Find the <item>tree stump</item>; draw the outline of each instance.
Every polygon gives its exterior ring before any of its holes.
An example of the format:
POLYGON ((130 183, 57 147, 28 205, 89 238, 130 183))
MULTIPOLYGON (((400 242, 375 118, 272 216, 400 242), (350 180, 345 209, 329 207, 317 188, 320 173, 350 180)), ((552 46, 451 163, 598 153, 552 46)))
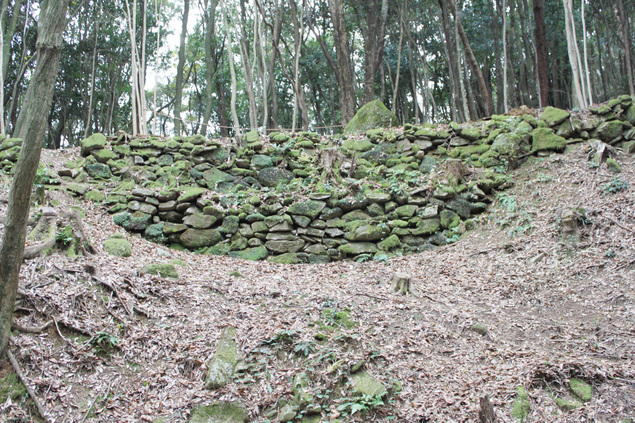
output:
POLYGON ((480 398, 479 423, 496 423, 496 417, 494 409, 489 399, 489 397, 487 394, 480 398))
POLYGON ((401 272, 396 272, 392 277, 391 282, 393 290, 396 294, 405 295, 410 292, 410 288, 411 278, 408 274, 401 272))
POLYGON ((40 217, 35 227, 29 234, 27 238, 32 244, 25 247, 24 255, 24 259, 32 259, 42 254, 49 254, 57 247, 71 257, 78 255, 91 255, 97 252, 85 235, 83 229, 81 217, 77 211, 73 210, 63 212, 60 218, 54 209, 49 207, 44 207, 40 217))

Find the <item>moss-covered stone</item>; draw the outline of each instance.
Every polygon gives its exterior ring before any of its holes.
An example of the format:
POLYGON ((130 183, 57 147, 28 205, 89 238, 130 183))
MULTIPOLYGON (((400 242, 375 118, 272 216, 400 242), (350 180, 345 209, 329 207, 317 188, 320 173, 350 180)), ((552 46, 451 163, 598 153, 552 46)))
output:
POLYGON ((398 248, 401 244, 400 240, 398 236, 394 234, 393 234, 389 236, 384 240, 378 244, 379 249, 382 251, 389 251, 398 248))
POLYGON ((133 213, 126 212, 122 212, 114 215, 113 218, 114 223, 122 227, 130 232, 135 232, 144 231, 149 225, 152 219, 151 215, 138 211, 133 213))
POLYGON ((94 163, 90 164, 84 165, 84 169, 89 176, 96 179, 100 179, 104 180, 109 179, 112 177, 110 166, 102 163, 94 163))
POLYGON ((267 187, 271 187, 275 188, 280 184, 286 184, 290 182, 294 177, 293 173, 287 170, 276 167, 271 167, 260 170, 257 174, 256 178, 263 186, 267 187))
POLYGON ((180 243, 185 247, 191 249, 195 249, 212 246, 216 244, 222 240, 222 237, 216 229, 196 229, 190 228, 181 234, 180 239, 180 243))
POLYGON ((308 262, 308 255, 305 253, 285 253, 280 255, 270 257, 266 260, 273 263, 284 264, 299 264, 308 262))
POLYGON ((122 257, 127 257, 131 256, 132 247, 130 243, 120 234, 115 234, 103 242, 103 247, 106 252, 112 255, 122 257))
POLYGON ((186 190, 179 195, 177 202, 180 203, 192 202, 194 201, 203 194, 206 190, 202 188, 195 187, 186 190))
POLYGON ((532 133, 532 151, 540 151, 549 150, 561 152, 565 149, 567 144, 567 140, 555 134, 551 129, 547 128, 536 128, 532 133))
POLYGON ((555 401, 556 405, 563 411, 566 412, 574 410, 580 407, 582 405, 578 402, 573 400, 567 400, 560 398, 556 398, 555 401))
POLYGON ((440 224, 442 228, 447 229, 451 229, 460 225, 461 220, 459 215, 452 211, 448 210, 442 210, 440 214, 440 224))
POLYGON ((207 389, 218 389, 230 383, 236 366, 240 359, 239 353, 235 339, 235 330, 232 326, 227 326, 222 333, 214 356, 208 366, 208 371, 206 376, 205 385, 207 389))
POLYGON ((416 224, 416 228, 411 231, 413 236, 420 236, 431 235, 438 231, 441 226, 439 218, 431 218, 429 219, 422 219, 416 224))
POLYGON ((344 130, 345 134, 360 132, 364 132, 370 129, 399 126, 399 122, 396 115, 386 108, 386 106, 378 100, 374 100, 363 106, 350 121, 344 130))
POLYGON ((165 243, 169 240, 164 231, 165 222, 161 222, 149 225, 144 231, 144 237, 150 241, 157 243, 165 243))
POLYGON ((296 215, 305 216, 311 219, 317 218, 322 211, 326 206, 326 203, 322 201, 313 200, 309 200, 303 202, 295 203, 290 206, 287 211, 289 214, 296 215))
POLYGON ((249 421, 249 414, 247 408, 239 401, 217 401, 212 404, 207 406, 199 406, 192 411, 189 423, 245 423, 249 421))
POLYGON ((370 397, 384 396, 387 392, 382 383, 364 370, 356 372, 352 376, 352 392, 357 395, 362 395, 370 397))
POLYGON ((556 125, 561 124, 565 120, 569 118, 570 114, 568 111, 549 106, 544 109, 544 110, 540 118, 548 127, 552 127, 556 125))
POLYGON ((523 423, 527 420, 530 409, 529 397, 524 387, 520 385, 516 390, 516 395, 512 404, 511 412, 511 416, 516 419, 517 422, 523 423))
POLYGON ((591 385, 582 380, 578 378, 571 378, 569 381, 569 386, 571 390, 581 401, 586 402, 590 401, 592 397, 592 389, 591 385))
POLYGON ((150 263, 145 265, 141 268, 140 273, 143 274, 157 275, 161 277, 168 278, 179 278, 178 272, 173 264, 161 263, 150 263))
POLYGON ((607 158, 607 161, 606 159, 608 170, 614 173, 621 173, 622 170, 620 165, 619 164, 615 159, 611 158, 607 158))
POLYGON ((376 244, 369 242, 352 242, 341 245, 338 249, 342 254, 356 256, 354 255, 373 253, 377 252, 377 248, 376 244))
POLYGON ((370 140, 366 139, 348 139, 343 142, 342 148, 346 150, 349 150, 357 152, 365 152, 370 150, 374 147, 370 140))
POLYGON ((361 242, 376 241, 380 240, 384 238, 390 234, 390 228, 386 225, 377 225, 363 224, 360 226, 358 226, 344 235, 348 241, 357 242, 361 242))
POLYGON ((254 169, 259 170, 270 167, 273 167, 274 165, 273 159, 270 156, 266 155, 254 155, 251 161, 251 165, 254 169))
POLYGON ((231 251, 229 254, 230 257, 239 258, 247 260, 256 261, 265 259, 269 254, 267 248, 263 246, 248 248, 244 250, 238 251, 231 251))
POLYGON ((600 124, 597 128, 597 134, 600 139, 605 142, 610 142, 622 136, 623 132, 623 125, 621 121, 617 120, 607 121, 600 124))
POLYGON ((82 156, 87 156, 94 150, 102 149, 105 147, 107 140, 103 134, 99 133, 96 133, 81 141, 81 152, 82 156))
POLYGON ((92 190, 90 191, 89 191, 85 194, 85 198, 90 201, 97 202, 101 202, 105 201, 106 198, 104 193, 100 191, 92 190))

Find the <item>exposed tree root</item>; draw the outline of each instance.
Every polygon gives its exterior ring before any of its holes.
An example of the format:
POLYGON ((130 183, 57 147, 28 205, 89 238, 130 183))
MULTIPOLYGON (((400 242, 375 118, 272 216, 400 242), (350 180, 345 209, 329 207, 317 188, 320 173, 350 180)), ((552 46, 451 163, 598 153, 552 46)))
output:
POLYGON ((46 415, 46 412, 34 392, 20 368, 19 364, 11 352, 7 348, 7 355, 12 366, 14 370, 25 387, 32 400, 35 404, 39 414, 47 422, 51 422, 46 415))

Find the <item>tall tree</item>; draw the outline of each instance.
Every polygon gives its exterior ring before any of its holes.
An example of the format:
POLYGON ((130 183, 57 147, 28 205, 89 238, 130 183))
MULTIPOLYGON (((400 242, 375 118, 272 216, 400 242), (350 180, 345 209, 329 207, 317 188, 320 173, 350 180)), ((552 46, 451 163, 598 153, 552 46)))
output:
POLYGON ((622 33, 622 43, 624 47, 626 67, 626 69, 628 76, 628 88, 631 96, 635 96, 634 69, 632 53, 631 35, 630 28, 629 17, 626 11, 623 0, 617 0, 618 11, 618 15, 620 22, 620 26, 622 33))
POLYGON ((36 68, 30 82, 18 120, 19 134, 24 140, 9 193, 9 202, 5 226, 0 247, 0 357, 5 355, 11 328, 19 279, 19 274, 24 252, 27 222, 29 213, 31 192, 38 165, 57 74, 63 41, 62 34, 66 25, 66 14, 69 0, 42 0, 39 14, 37 49, 38 55, 36 68))
POLYGON ((532 0, 535 24, 535 34, 536 64, 539 84, 539 89, 540 107, 546 107, 549 103, 549 68, 547 52, 546 30, 544 16, 544 7, 543 0, 532 0))
POLYGON ((189 11, 189 0, 184 0, 183 7, 183 13, 178 58, 175 92, 174 113, 174 131, 176 136, 181 135, 181 130, 182 124, 181 115, 182 103, 183 85, 185 62, 185 55, 187 30, 189 11))
POLYGON ((384 44, 389 6, 388 0, 381 0, 381 9, 380 6, 380 0, 371 0, 365 3, 367 8, 366 15, 366 25, 362 32, 364 39, 364 84, 363 103, 367 103, 375 99, 375 83, 377 70, 383 59, 384 48, 384 44))
POLYGON ((339 97, 340 106, 341 124, 344 126, 353 118, 356 112, 355 87, 355 82, 347 29, 345 20, 343 2, 342 0, 328 0, 329 7, 331 14, 333 29, 333 35, 337 59, 337 68, 339 89, 340 99, 339 97))

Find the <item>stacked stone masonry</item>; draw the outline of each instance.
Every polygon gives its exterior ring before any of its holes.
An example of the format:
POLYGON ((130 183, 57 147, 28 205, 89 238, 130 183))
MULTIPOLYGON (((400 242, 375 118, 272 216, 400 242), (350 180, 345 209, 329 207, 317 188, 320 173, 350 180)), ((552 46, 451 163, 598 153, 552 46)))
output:
MULTIPOLYGON (((305 132, 294 134, 274 133, 264 137, 253 131, 243 138, 240 146, 196 136, 169 139, 120 137, 109 139, 98 133, 81 142, 82 161, 68 163, 59 173, 68 191, 101 203, 113 214, 114 222, 130 232, 139 232, 149 240, 169 246, 254 260, 266 259, 285 263, 320 263, 335 260, 376 258, 431 249, 455 240, 473 225, 472 218, 485 211, 495 192, 513 184, 507 172, 525 157, 564 151, 569 144, 596 139, 612 144, 621 143, 623 150, 631 152, 635 144, 635 107, 630 96, 622 96, 580 115, 549 107, 541 112, 520 109, 509 115, 496 115, 486 120, 463 124, 407 126, 397 129, 370 129, 365 134, 336 139, 305 132)), ((0 144, 0 165, 8 171, 15 162, 22 142, 9 138, 0 144)))

